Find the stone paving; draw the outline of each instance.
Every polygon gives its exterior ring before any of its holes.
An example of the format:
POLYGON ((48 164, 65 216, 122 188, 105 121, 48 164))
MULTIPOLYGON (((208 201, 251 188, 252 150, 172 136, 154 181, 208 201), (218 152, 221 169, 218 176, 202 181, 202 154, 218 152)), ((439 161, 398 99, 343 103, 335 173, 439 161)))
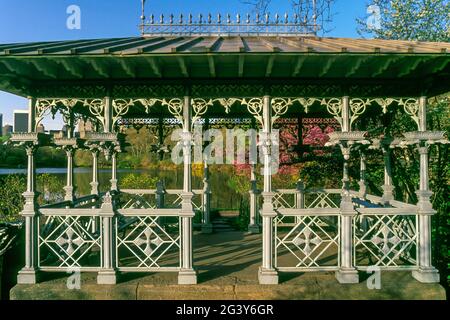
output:
POLYGON ((241 232, 226 232, 207 235, 194 233, 194 262, 199 274, 198 279, 199 284, 194 286, 177 286, 177 273, 140 274, 136 273, 122 274, 117 285, 112 286, 96 285, 96 273, 82 274, 81 290, 67 290, 67 274, 45 274, 40 285, 18 285, 11 290, 11 299, 132 299, 173 300, 211 300, 236 299, 240 300, 267 299, 429 299, 445 299, 445 290, 439 284, 422 284, 413 279, 410 272, 382 272, 382 290, 368 290, 366 281, 362 280, 367 277, 362 272, 360 284, 342 285, 337 282, 332 272, 310 273, 280 273, 280 284, 273 286, 258 285, 257 273, 261 260, 261 235, 248 235, 241 232))

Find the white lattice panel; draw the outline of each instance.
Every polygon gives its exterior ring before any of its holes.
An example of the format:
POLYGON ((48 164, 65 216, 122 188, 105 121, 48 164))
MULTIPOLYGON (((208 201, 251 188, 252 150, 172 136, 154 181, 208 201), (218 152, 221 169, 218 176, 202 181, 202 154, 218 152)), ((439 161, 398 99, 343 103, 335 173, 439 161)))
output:
POLYGON ((137 271, 143 271, 151 269, 172 268, 179 268, 180 264, 180 249, 181 243, 179 218, 177 217, 136 216, 133 224, 129 225, 125 230, 120 231, 116 230, 116 241, 117 267, 120 269, 134 269, 137 271), (176 219, 178 223, 168 223, 167 219, 176 219))
POLYGON ((355 265, 359 267, 376 266, 390 268, 400 268, 417 265, 417 219, 416 215, 364 215, 362 216, 356 216, 353 221, 354 227, 354 249, 355 265))
POLYGON ((50 268, 55 269, 59 268, 63 269, 72 268, 96 268, 101 266, 101 228, 92 228, 94 216, 77 216, 44 216, 39 218, 39 224, 42 223, 43 227, 38 227, 38 258, 40 269, 50 268))
POLYGON ((285 269, 295 269, 299 270, 316 269, 336 269, 339 265, 339 243, 340 239, 339 226, 339 216, 280 216, 275 219, 275 245, 276 265, 280 270, 285 269), (294 223, 294 227, 286 227, 294 223), (326 224, 323 219, 327 220, 326 224))

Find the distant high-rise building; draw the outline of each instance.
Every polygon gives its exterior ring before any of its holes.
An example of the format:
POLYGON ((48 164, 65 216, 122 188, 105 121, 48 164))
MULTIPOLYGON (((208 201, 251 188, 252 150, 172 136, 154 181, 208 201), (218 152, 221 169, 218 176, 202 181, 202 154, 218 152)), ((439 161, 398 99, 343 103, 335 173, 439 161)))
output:
POLYGON ((28 111, 26 110, 15 110, 14 113, 14 128, 13 128, 15 133, 22 132, 28 132, 28 111))
POLYGON ((3 136, 7 136, 11 134, 13 131, 13 126, 9 125, 10 124, 5 124, 5 126, 3 126, 2 130, 2 134, 3 136))
MULTIPOLYGON (((0 128, 3 128, 3 114, 0 113, 0 128)), ((3 134, 3 132, 2 132, 3 130, 0 130, 0 136, 4 135, 3 134)))

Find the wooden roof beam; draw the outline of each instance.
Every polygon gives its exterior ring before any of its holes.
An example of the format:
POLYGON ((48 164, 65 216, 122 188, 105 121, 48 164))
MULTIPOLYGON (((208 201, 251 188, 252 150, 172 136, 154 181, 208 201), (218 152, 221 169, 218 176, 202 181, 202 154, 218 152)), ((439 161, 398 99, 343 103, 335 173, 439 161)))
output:
POLYGON ((239 78, 243 77, 244 73, 245 60, 245 56, 241 54, 240 54, 238 58, 238 76, 239 78))
POLYGON ((209 55, 207 56, 209 68, 211 77, 215 78, 216 76, 216 68, 214 58, 212 55, 209 55))
POLYGON ((103 49, 111 45, 117 45, 125 43, 128 43, 134 39, 132 38, 127 38, 125 39, 117 40, 113 40, 99 43, 97 44, 93 44, 80 47, 77 47, 70 49, 71 53, 74 54, 83 53, 93 51, 100 49, 103 49))
POLYGON ((327 56, 328 57, 328 61, 326 63, 323 67, 321 73, 320 71, 319 77, 322 77, 326 75, 330 71, 331 67, 335 64, 338 59, 338 57, 336 56, 331 56, 333 57, 327 56))
POLYGON ((84 75, 83 68, 80 64, 80 62, 72 59, 69 62, 69 59, 62 59, 58 61, 63 67, 66 70, 70 73, 76 78, 83 78, 84 75))
POLYGON ((177 59, 182 75, 186 78, 190 77, 189 76, 189 74, 185 59, 181 56, 178 56, 177 59))
POLYGON ((367 56, 363 56, 358 59, 355 64, 352 64, 350 68, 346 74, 345 75, 346 78, 354 76, 354 75, 359 73, 364 66, 365 68, 366 63, 370 61, 373 57, 374 56, 369 55, 367 56))
POLYGON ((30 61, 30 64, 34 67, 41 73, 50 78, 55 79, 58 77, 58 65, 54 62, 48 59, 45 60, 47 61, 42 61, 42 59, 35 59, 30 61))
POLYGON ((128 59, 122 58, 124 59, 118 59, 119 64, 120 66, 127 75, 131 78, 135 78, 136 76, 136 68, 135 64, 132 59, 128 59))
POLYGON ((59 43, 60 44, 50 46, 50 47, 46 46, 37 50, 39 55, 40 54, 47 54, 65 51, 74 49, 75 48, 80 45, 82 45, 80 48, 84 46, 87 46, 102 43, 109 42, 111 42, 105 39, 100 39, 98 40, 88 40, 74 41, 59 43))
POLYGON ((280 52, 282 51, 279 46, 274 46, 274 44, 266 39, 261 37, 258 37, 258 40, 262 42, 267 48, 273 52, 280 52))
POLYGON ((139 38, 138 40, 123 44, 119 45, 117 45, 103 49, 104 53, 106 54, 125 50, 135 48, 133 47, 149 44, 160 41, 165 39, 162 37, 155 37, 151 38, 139 38))
POLYGON ((382 74, 396 63, 401 60, 402 60, 403 56, 392 56, 394 57, 389 57, 389 59, 386 59, 386 60, 383 64, 379 65, 378 71, 377 69, 376 72, 371 75, 374 77, 376 77, 382 75, 382 74))
POLYGON ((98 58, 94 59, 92 59, 91 64, 96 73, 97 73, 101 76, 108 78, 110 77, 110 73, 109 66, 102 61, 98 58))
POLYGON ((143 53, 153 51, 175 43, 183 40, 185 38, 181 37, 177 37, 175 38, 167 39, 163 41, 158 42, 144 47, 140 48, 137 49, 138 53, 143 53))
POLYGON ((270 77, 272 74, 274 64, 276 57, 276 55, 270 55, 268 61, 266 69, 265 77, 270 77))
POLYGON ((418 67, 420 64, 424 63, 433 59, 432 57, 423 57, 419 58, 415 58, 417 59, 412 63, 406 62, 404 67, 403 71, 398 74, 398 77, 406 77, 413 73, 418 67))
POLYGON ((297 77, 300 73, 308 56, 306 55, 302 55, 298 56, 296 64, 294 70, 292 74, 292 77, 297 77))
POLYGON ((204 40, 204 38, 202 37, 196 37, 193 39, 189 39, 186 41, 176 46, 171 48, 171 52, 175 53, 178 52, 184 51, 189 48, 200 42, 204 40))
POLYGON ((146 59, 149 63, 153 73, 159 78, 163 77, 162 76, 162 70, 161 66, 157 63, 156 58, 152 57, 147 57, 146 59))

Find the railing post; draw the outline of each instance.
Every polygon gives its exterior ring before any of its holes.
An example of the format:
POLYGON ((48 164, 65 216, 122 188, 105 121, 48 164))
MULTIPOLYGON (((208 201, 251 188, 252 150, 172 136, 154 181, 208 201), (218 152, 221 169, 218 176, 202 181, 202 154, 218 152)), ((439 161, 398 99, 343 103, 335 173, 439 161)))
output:
POLYGON ((254 234, 261 233, 261 228, 259 216, 259 206, 258 204, 260 192, 257 187, 256 168, 256 164, 251 164, 251 190, 249 191, 250 197, 250 220, 248 228, 249 233, 254 234))
POLYGON ((204 162, 203 181, 202 206, 203 215, 202 222, 202 233, 209 234, 213 232, 213 228, 210 219, 210 214, 211 192, 209 180, 209 170, 207 161, 206 158, 204 162))
POLYGON ((37 194, 35 188, 35 181, 36 175, 34 154, 37 148, 38 147, 32 143, 25 145, 28 160, 27 171, 27 190, 23 195, 25 199, 24 207, 21 214, 25 219, 25 265, 19 272, 17 278, 17 284, 35 284, 38 280, 38 260, 39 258, 37 254, 38 248, 37 240, 39 236, 37 232, 37 228, 39 221, 38 217, 39 213, 38 214, 37 194))
POLYGON ((274 194, 272 191, 272 155, 271 151, 272 143, 272 117, 271 96, 263 96, 263 130, 261 140, 261 145, 264 158, 264 189, 262 194, 263 198, 263 206, 261 210, 262 222, 262 235, 263 249, 262 266, 260 267, 258 276, 260 284, 278 284, 278 274, 273 264, 274 256, 273 225, 273 221, 277 214, 274 209, 273 200, 274 194))
POLYGON ((185 285, 197 283, 197 276, 196 272, 193 268, 193 259, 192 255, 193 251, 192 244, 192 221, 195 214, 192 203, 193 196, 191 178, 192 171, 191 164, 192 141, 191 122, 191 100, 189 96, 185 96, 183 106, 183 126, 182 139, 183 147, 184 169, 184 176, 182 198, 182 207, 180 212, 181 228, 181 247, 182 255, 181 268, 178 277, 178 283, 185 285))
MULTIPOLYGON (((432 208, 432 204, 430 200, 432 193, 429 187, 429 176, 428 169, 429 156, 428 152, 429 145, 424 141, 420 141, 418 145, 418 150, 420 154, 420 188, 416 193, 418 197, 417 210, 419 245, 418 255, 419 269, 412 272, 412 274, 415 279, 424 283, 438 283, 440 280, 440 276, 438 270, 432 266, 431 243, 431 217, 437 212, 432 208)), ((419 101, 419 132, 426 132, 426 105, 427 101, 426 97, 421 97, 419 101)))
POLYGON ((295 207, 298 209, 304 209, 305 207, 305 187, 304 182, 300 179, 299 179, 296 184, 296 190, 295 197, 296 195, 295 202, 295 207))
POLYGON ((164 182, 161 180, 159 180, 156 185, 156 205, 158 209, 161 209, 165 207, 165 189, 164 182))
MULTIPOLYGON (((352 226, 353 218, 356 214, 352 200, 349 183, 350 183, 349 170, 349 162, 351 151, 351 145, 345 141, 340 142, 341 151, 343 155, 343 173, 340 212, 340 268, 336 273, 336 277, 339 282, 344 284, 351 283, 358 283, 359 281, 358 273, 356 269, 353 265, 353 233, 352 226)), ((343 97, 342 102, 342 132, 350 132, 350 118, 349 97, 343 97)))
POLYGON ((102 231, 102 267, 98 273, 97 280, 97 284, 116 284, 116 258, 115 251, 116 245, 115 218, 114 203, 111 195, 109 192, 103 197, 103 201, 100 212, 100 216, 102 231))

